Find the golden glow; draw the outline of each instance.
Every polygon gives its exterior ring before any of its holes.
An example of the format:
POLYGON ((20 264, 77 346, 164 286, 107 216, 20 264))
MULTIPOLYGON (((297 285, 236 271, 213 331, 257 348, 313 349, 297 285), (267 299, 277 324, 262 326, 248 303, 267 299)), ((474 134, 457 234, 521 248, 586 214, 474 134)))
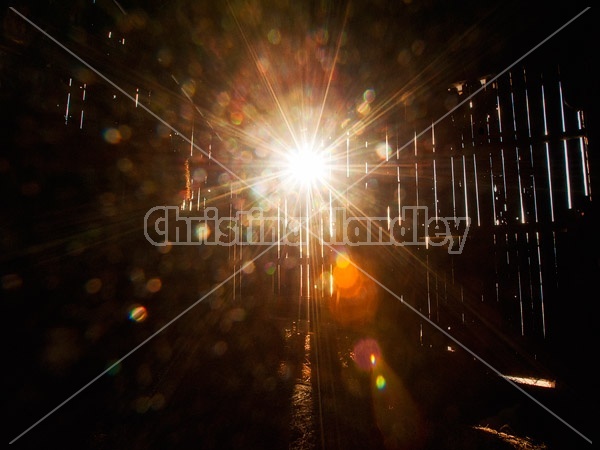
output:
POLYGON ((350 260, 347 254, 343 253, 339 253, 336 257, 336 266, 343 270, 345 268, 350 264, 350 260))
POLYGON ((553 380, 549 380, 540 378, 527 377, 523 377, 503 375, 504 378, 508 379, 517 383, 527 385, 546 388, 555 388, 557 383, 553 380))
POLYGON ((359 273, 355 266, 347 264, 341 268, 339 265, 335 267, 333 273, 335 285, 340 289, 351 289, 358 282, 359 278, 359 273))

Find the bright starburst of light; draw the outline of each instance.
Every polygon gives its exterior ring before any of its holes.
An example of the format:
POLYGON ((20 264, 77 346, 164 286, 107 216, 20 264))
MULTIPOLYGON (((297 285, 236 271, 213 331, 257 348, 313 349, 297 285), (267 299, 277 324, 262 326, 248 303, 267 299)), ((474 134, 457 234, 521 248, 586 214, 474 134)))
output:
POLYGON ((284 172, 285 178, 290 180, 293 184, 291 187, 299 186, 303 188, 313 188, 325 182, 327 177, 327 160, 323 152, 308 146, 305 146, 286 155, 286 164, 284 172))

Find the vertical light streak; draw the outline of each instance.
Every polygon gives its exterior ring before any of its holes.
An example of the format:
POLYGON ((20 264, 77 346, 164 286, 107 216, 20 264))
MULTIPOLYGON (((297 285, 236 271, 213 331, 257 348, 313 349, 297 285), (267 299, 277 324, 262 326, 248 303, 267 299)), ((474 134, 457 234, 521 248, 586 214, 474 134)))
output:
POLYGON ((503 138, 502 133, 503 133, 501 116, 501 109, 497 83, 496 85, 495 83, 496 93, 496 102, 497 116, 499 128, 499 139, 501 143, 503 142, 503 138))
POLYGON ((397 187, 397 193, 398 213, 398 221, 400 225, 402 220, 401 207, 401 191, 400 182, 398 182, 397 187))
POLYGON ((537 259, 538 265, 539 283, 540 297, 540 301, 542 320, 543 335, 545 338, 546 334, 545 309, 544 298, 543 280, 542 269, 542 264, 539 235, 539 232, 536 232, 537 259))
POLYGON ((275 287, 276 283, 275 282, 275 276, 272 276, 271 279, 271 293, 275 293, 276 292, 275 287))
POLYGON ((463 175, 464 191, 465 211, 465 217, 469 217, 468 196, 467 189, 467 185, 466 164, 466 160, 465 155, 462 156, 463 168, 463 175))
POLYGON ((532 316, 534 312, 534 301, 533 278, 532 268, 531 255, 531 247, 529 235, 529 232, 525 232, 527 247, 527 265, 528 269, 529 289, 530 305, 532 316))
POLYGON ((189 164, 189 159, 186 159, 184 166, 186 192, 185 196, 186 200, 190 199, 192 195, 191 192, 191 176, 189 164))
POLYGON ((474 129, 473 114, 472 112, 473 108, 473 104, 472 99, 469 103, 470 117, 471 138, 472 143, 472 147, 475 147, 474 136, 474 129))
POLYGON ((330 188, 329 191, 329 232, 330 240, 333 236, 334 219, 333 214, 333 209, 332 192, 330 188))
POLYGON ((563 133, 563 138, 562 138, 564 158, 567 195, 567 203, 568 209, 572 209, 571 183, 570 178, 570 166, 568 152, 568 147, 567 140, 565 135, 566 131, 564 109, 564 104, 563 97, 562 84, 559 80, 559 96, 560 100, 561 122, 561 130, 563 133))
POLYGON ((498 255, 496 238, 496 234, 494 232, 493 237, 494 259, 494 263, 495 283, 496 301, 498 302, 500 301, 499 296, 499 285, 498 264, 498 255))
POLYGON ((537 224, 538 222, 538 217, 537 198, 537 193, 535 185, 535 177, 536 176, 532 175, 533 191, 534 202, 535 220, 537 224))
POLYGON ((455 185, 455 180, 454 171, 453 158, 451 155, 451 172, 452 190, 453 210, 453 217, 457 218, 456 213, 456 206, 455 185))
MULTIPOLYGON (((233 205, 231 202, 229 205, 229 218, 233 217, 233 205)), ((228 246, 228 262, 231 262, 231 256, 232 246, 228 246)), ((229 226, 228 229, 228 237, 230 243, 231 241, 231 226, 229 226)), ((199 209, 199 204, 200 192, 198 195, 198 207, 199 209)))
POLYGON ((386 162, 389 161, 389 145, 387 128, 386 127, 385 144, 385 156, 386 162))
POLYGON ((304 290, 304 284, 303 280, 304 276, 303 266, 302 261, 299 265, 300 270, 299 291, 298 313, 298 315, 299 319, 300 317, 301 309, 301 303, 304 290))
POLYGON ((521 223, 524 224, 526 223, 525 217, 525 213, 523 195, 523 191, 521 177, 520 165, 520 161, 519 148, 517 147, 515 148, 516 152, 517 171, 518 183, 519 193, 520 205, 521 223))
POLYGON ((350 166, 349 155, 350 151, 349 146, 350 148, 350 143, 349 132, 347 133, 346 144, 346 177, 349 178, 350 176, 350 166))
POLYGON ((306 205, 305 209, 306 211, 306 228, 305 232, 306 250, 306 255, 307 261, 310 256, 310 222, 311 218, 309 204, 310 202, 309 195, 307 192, 306 205))
POLYGON ((191 137, 190 142, 190 157, 193 156, 194 140, 194 123, 192 123, 191 137))
MULTIPOLYGON (((490 152, 489 156, 490 166, 490 184, 492 196, 493 216, 493 224, 496 225, 497 221, 495 207, 495 197, 494 182, 492 164, 492 156, 490 152)), ((490 115, 487 113, 486 118, 487 140, 488 144, 491 143, 490 128, 490 115)))
POLYGON ((418 176, 418 164, 416 161, 418 149, 417 144, 417 135, 415 130, 414 139, 414 145, 415 167, 415 185, 416 205, 418 209, 419 203, 419 197, 418 176))
MULTIPOLYGON (((532 185, 534 201, 534 210, 535 222, 538 223, 538 217, 537 196, 535 179, 534 170, 533 145, 531 142, 531 131, 530 112, 528 92, 527 87, 525 87, 525 97, 527 117, 527 123, 529 143, 530 159, 530 165, 532 172, 531 178, 532 180, 532 185)), ((524 69, 523 77, 524 76, 525 84, 526 82, 526 74, 524 69)))
POLYGON ((479 227, 481 224, 480 216, 479 203, 478 179, 477 172, 476 156, 474 153, 473 155, 474 174, 475 188, 476 201, 477 223, 479 227))
MULTIPOLYGON (((239 254, 240 268, 243 261, 243 238, 241 232, 240 233, 240 237, 239 254)), ((241 281, 242 271, 241 270, 239 275, 240 277, 240 283, 241 281)))
POLYGON ((417 134, 415 130, 414 137, 414 153, 415 159, 418 155, 417 154, 418 151, 417 146, 417 134))
MULTIPOLYGON (((323 221, 323 213, 319 211, 319 239, 320 251, 321 261, 323 261, 324 255, 324 235, 325 231, 323 221)), ((322 274, 323 270, 321 270, 322 274)))
POLYGON ((334 284, 333 273, 333 264, 330 264, 329 269, 329 293, 330 297, 333 297, 333 288, 334 284))
MULTIPOLYGON (((587 155, 587 151, 584 139, 583 137, 579 137, 580 154, 582 170, 582 174, 584 189, 584 194, 586 197, 592 194, 589 188, 589 165, 587 155)), ((583 129, 583 112, 579 110, 577 117, 578 129, 581 130, 583 129)))
POLYGON ((310 321, 310 301, 309 301, 312 296, 311 294, 312 290, 311 284, 310 273, 310 264, 307 259, 306 268, 306 291, 307 305, 309 309, 307 312, 307 315, 310 321))
POLYGON ((399 157, 400 146, 399 143, 399 131, 397 125, 396 127, 396 158, 398 161, 399 157))
POLYGON ((139 88, 136 88, 135 103, 135 108, 139 107, 138 106, 139 98, 139 88))
MULTIPOLYGON (((277 209, 277 258, 279 262, 281 259, 281 210, 280 203, 278 200, 277 209)), ((230 213, 230 217, 232 217, 231 212, 230 213)))
MULTIPOLYGON (((282 200, 278 199, 277 208, 277 270, 277 293, 280 294, 281 292, 281 260, 282 262, 281 253, 281 242, 282 238, 281 233, 281 201, 282 200)), ((231 212, 229 217, 232 217, 231 212)))
POLYGON ((438 208, 437 187, 436 165, 436 163, 435 158, 433 161, 433 166, 434 186, 434 202, 435 216, 436 224, 438 221, 438 212, 439 214, 438 208))
POLYGON ((83 103, 85 103, 86 97, 86 85, 84 82, 82 89, 83 89, 82 94, 82 108, 80 116, 80 129, 84 128, 83 127, 84 115, 83 103))
POLYGON ((523 303, 522 291, 521 272, 521 268, 518 247, 518 236, 515 232, 516 262, 516 267, 518 287, 519 305, 521 324, 521 335, 524 336, 525 334, 524 326, 523 303))
MULTIPOLYGON (((427 314, 429 319, 431 319, 431 304, 430 285, 430 281, 429 260, 429 255, 427 252, 426 257, 426 272, 427 294, 427 314)), ((425 238, 427 241, 427 236, 425 238)))
MULTIPOLYGON (((438 221, 438 213, 439 213, 438 209, 437 186, 436 163, 436 161, 434 157, 433 159, 433 170, 434 192, 434 202, 435 216, 436 224, 438 221)), ((435 140, 434 125, 432 122, 432 153, 436 154, 435 153, 435 147, 436 145, 435 140)))
MULTIPOLYGON (((518 144, 515 147, 516 153, 517 175, 518 180, 519 198, 521 221, 521 223, 525 224, 525 218, 524 205, 522 184, 521 180, 520 163, 519 147, 518 144)), ((512 113, 514 137, 515 143, 518 137, 517 134, 516 116, 514 96, 513 85, 512 73, 509 73, 510 87, 511 107, 512 113)))
POLYGON ((234 244, 233 249, 234 254, 233 255, 233 270, 234 274, 233 279, 233 300, 235 300, 236 295, 237 275, 236 277, 237 267, 237 244, 234 244))
POLYGON ((496 203, 495 196, 496 188, 494 180, 493 167, 493 162, 491 152, 489 155, 490 167, 490 171, 491 189, 492 197, 493 217, 493 221, 494 225, 498 225, 499 223, 498 219, 497 218, 496 207, 496 203))
POLYGON ((523 303, 521 285, 521 274, 519 269, 517 272, 518 282, 519 304, 521 323, 521 335, 523 336, 525 335, 524 324, 523 307, 523 303))
POLYGON ((419 206, 419 191, 418 172, 418 163, 415 162, 415 186, 416 204, 417 209, 419 206))
POLYGON ((287 234, 288 226, 288 211, 287 198, 285 198, 284 201, 284 229, 287 234))
POLYGON ((517 132, 516 119, 515 106, 514 97, 513 84, 512 73, 509 72, 509 81, 510 89, 511 105, 513 126, 514 136, 515 142, 517 139, 517 132))
POLYGON ((390 211, 390 207, 388 204, 387 209, 387 229, 389 233, 391 226, 391 218, 390 211))
POLYGON ((502 143, 503 143, 503 131, 501 113, 501 108, 499 96, 498 91, 498 87, 496 84, 496 88, 497 94, 496 93, 497 109, 497 114, 499 130, 499 138, 501 145, 501 149, 500 151, 501 155, 502 167, 503 189, 504 196, 503 211, 507 212, 507 194, 506 177, 504 155, 504 151, 502 143))
POLYGON ((543 83, 541 87, 542 97, 543 116, 544 132, 544 136, 546 137, 545 144, 545 148, 547 167, 548 182, 549 194, 550 207, 551 215, 551 221, 554 222, 554 216, 553 193, 552 184, 551 163, 548 138, 548 132, 546 110, 546 104, 544 88, 543 83))
POLYGON ((302 265, 303 253, 303 233, 302 218, 302 214, 300 211, 300 215, 299 219, 300 223, 298 224, 299 236, 299 251, 300 265, 302 265))
POLYGON ((71 94, 70 89, 72 85, 72 78, 70 78, 69 81, 69 91, 67 97, 66 107, 65 116, 65 125, 69 124, 68 123, 69 114, 70 102, 71 94))
POLYGON ((502 148, 501 151, 502 173, 503 182, 504 196, 504 200, 503 209, 505 213, 507 210, 507 204, 508 200, 507 195, 507 185, 506 181, 507 175, 506 177, 505 162, 504 151, 502 148))

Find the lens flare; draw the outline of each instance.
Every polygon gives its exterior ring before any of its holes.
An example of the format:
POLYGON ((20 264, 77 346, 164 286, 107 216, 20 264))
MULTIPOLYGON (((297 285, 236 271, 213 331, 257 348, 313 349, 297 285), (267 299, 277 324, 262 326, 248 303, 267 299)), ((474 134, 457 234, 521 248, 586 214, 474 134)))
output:
POLYGON ((145 307, 141 306, 135 306, 130 310, 129 315, 129 319, 134 322, 143 322, 147 317, 147 311, 145 307))
POLYGON ((386 387, 386 381, 383 375, 378 375, 375 382, 376 384, 377 389, 382 390, 386 387))
POLYGON ((304 147, 288 155, 285 176, 294 181, 294 185, 300 185, 303 187, 313 187, 325 180, 327 172, 327 164, 326 159, 323 153, 308 147, 304 147))
POLYGON ((353 349, 354 361, 360 370, 371 371, 376 362, 381 358, 381 350, 377 341, 372 338, 364 338, 355 343, 353 349))

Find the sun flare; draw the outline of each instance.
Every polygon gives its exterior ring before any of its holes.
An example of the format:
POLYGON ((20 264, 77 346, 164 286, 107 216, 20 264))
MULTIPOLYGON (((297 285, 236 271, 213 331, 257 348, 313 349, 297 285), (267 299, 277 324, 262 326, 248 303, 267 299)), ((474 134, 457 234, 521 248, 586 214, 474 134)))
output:
POLYGON ((315 187, 326 180, 327 172, 327 161, 325 155, 321 152, 315 149, 308 147, 304 147, 290 153, 287 157, 287 162, 285 171, 285 177, 290 179, 293 183, 293 186, 299 186, 305 188, 315 187))

